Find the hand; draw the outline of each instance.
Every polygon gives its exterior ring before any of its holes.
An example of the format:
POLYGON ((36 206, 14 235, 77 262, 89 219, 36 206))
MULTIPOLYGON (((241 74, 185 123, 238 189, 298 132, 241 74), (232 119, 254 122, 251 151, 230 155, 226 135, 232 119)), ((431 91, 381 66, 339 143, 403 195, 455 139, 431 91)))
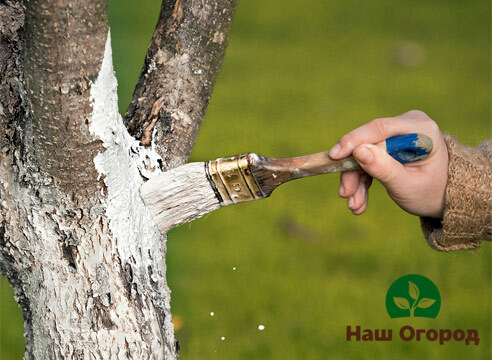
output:
POLYGON ((366 210, 368 199, 368 190, 372 182, 372 178, 378 179, 385 187, 390 197, 404 210, 414 215, 441 218, 443 213, 444 203, 444 195, 447 182, 448 160, 447 148, 442 135, 436 123, 423 112, 413 110, 396 117, 376 119, 354 130, 342 137, 329 153, 334 160, 353 155, 364 170, 341 172, 339 193, 341 197, 348 198, 348 206, 354 215, 362 214, 366 210), (390 137, 409 133, 421 133, 430 137, 433 141, 433 149, 428 158, 423 161, 402 165, 383 150, 373 145, 390 137))

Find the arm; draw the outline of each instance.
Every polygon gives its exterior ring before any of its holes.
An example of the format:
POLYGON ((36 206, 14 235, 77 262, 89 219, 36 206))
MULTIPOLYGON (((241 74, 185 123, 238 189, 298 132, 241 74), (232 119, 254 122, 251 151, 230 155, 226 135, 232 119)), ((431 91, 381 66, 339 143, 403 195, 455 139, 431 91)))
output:
POLYGON ((456 138, 449 136, 444 136, 449 155, 448 180, 445 192, 443 219, 434 219, 427 217, 421 217, 422 230, 430 246, 438 250, 447 251, 462 249, 471 249, 480 246, 482 240, 492 240, 492 140, 486 141, 475 148, 463 146, 457 142, 456 138))

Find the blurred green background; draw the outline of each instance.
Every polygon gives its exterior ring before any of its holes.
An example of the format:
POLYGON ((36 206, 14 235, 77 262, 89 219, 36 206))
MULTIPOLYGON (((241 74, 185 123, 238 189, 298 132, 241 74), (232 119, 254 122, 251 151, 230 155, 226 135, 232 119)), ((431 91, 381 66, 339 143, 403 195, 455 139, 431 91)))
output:
MULTIPOLYGON (((368 212, 356 218, 346 208, 346 202, 337 196, 338 175, 326 175, 289 183, 276 190, 269 199, 224 208, 168 233, 168 280, 172 293, 172 308, 183 359, 489 359, 491 355, 491 244, 475 251, 440 253, 429 248, 420 231, 418 219, 403 212, 389 200, 380 184, 373 185, 368 212), (439 288, 443 302, 438 319, 389 319, 385 309, 385 293, 393 281, 409 272, 428 276, 439 288), (435 342, 401 342, 396 333, 403 324, 430 329, 478 329, 481 341, 477 346, 451 341, 442 346, 435 342), (346 325, 395 330, 393 342, 346 342, 346 325)), ((456 134, 463 143, 475 145, 491 136, 490 2, 484 0, 462 1, 455 0, 240 1, 230 37, 229 45, 191 161, 201 161, 251 151, 278 158, 328 150, 344 133, 376 117, 396 115, 415 108, 427 112, 446 133, 456 134)), ((130 100, 158 14, 159 1, 110 0, 114 60, 118 81, 122 113, 130 100)), ((22 319, 7 282, 1 278, 1 359, 19 359, 23 354, 22 319)))

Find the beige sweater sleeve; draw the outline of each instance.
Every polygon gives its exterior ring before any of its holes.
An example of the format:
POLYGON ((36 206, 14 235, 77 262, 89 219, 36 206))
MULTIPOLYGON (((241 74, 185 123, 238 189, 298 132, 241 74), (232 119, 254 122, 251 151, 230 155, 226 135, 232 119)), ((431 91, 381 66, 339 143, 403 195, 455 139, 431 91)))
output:
POLYGON ((448 181, 445 193, 445 201, 443 219, 421 218, 421 224, 424 235, 431 247, 441 251, 451 251, 461 249, 472 249, 480 246, 482 240, 492 240, 492 140, 487 141, 474 148, 464 146, 458 143, 455 137, 445 136, 445 140, 449 155, 448 181))

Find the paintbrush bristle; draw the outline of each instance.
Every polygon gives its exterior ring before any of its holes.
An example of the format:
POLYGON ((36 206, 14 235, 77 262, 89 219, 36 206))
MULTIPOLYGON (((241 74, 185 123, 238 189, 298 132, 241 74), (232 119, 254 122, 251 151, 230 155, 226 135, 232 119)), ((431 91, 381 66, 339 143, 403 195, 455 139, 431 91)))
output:
POLYGON ((174 227, 183 223, 189 222, 219 208, 220 204, 210 183, 207 177, 205 169, 205 163, 201 162, 199 163, 191 163, 180 166, 158 175, 141 186, 140 193, 142 198, 153 218, 161 233, 165 233, 174 227))

